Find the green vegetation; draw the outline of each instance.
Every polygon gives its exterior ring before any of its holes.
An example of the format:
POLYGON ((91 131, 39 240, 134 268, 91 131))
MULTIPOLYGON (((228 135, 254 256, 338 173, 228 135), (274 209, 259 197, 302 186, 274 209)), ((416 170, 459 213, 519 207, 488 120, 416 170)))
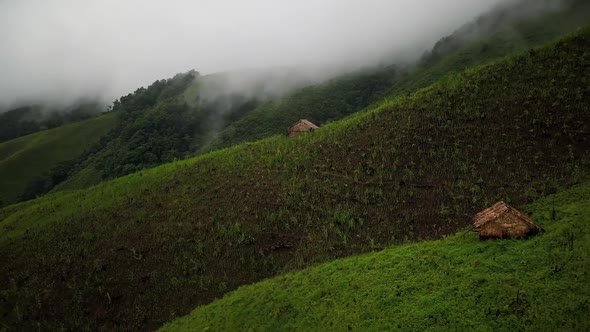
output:
POLYGON ((31 134, 43 130, 55 128, 69 123, 81 121, 95 116, 102 111, 102 107, 99 102, 91 101, 83 101, 77 105, 62 109, 57 109, 54 107, 44 107, 37 105, 24 106, 5 111, 0 110, 0 143, 6 141, 31 134))
MULTIPOLYGON (((472 214, 501 198, 517 207, 587 179, 590 168, 590 83, 590 27, 560 41, 463 74, 452 75, 424 90, 388 101, 371 110, 294 139, 278 136, 132 174, 82 191, 59 192, 0 210, 0 284, 9 286, 1 289, 0 314, 4 325, 21 329, 152 329, 245 284, 340 257, 416 240, 440 238, 466 226, 472 214)), ((526 289, 527 302, 533 299, 526 289)))
POLYGON ((283 331, 287 330, 356 331, 414 331, 437 330, 472 331, 589 331, 590 292, 590 183, 538 201, 526 208, 547 232, 528 241, 518 240, 479 241, 476 234, 458 234, 442 240, 405 245, 374 253, 339 260, 299 272, 285 275, 250 286, 245 286, 213 303, 196 309, 190 315, 165 326, 161 331, 283 331))
POLYGON ((44 188, 53 186, 47 182, 58 182, 59 170, 65 167, 66 163, 76 159, 91 145, 97 141, 115 126, 115 114, 109 113, 87 120, 74 123, 0 143, 0 205, 12 203, 22 196, 30 196, 27 191, 34 193, 39 191, 43 192, 44 188))
POLYGON ((451 35, 440 40, 430 53, 425 54, 419 65, 412 69, 391 87, 390 94, 395 95, 413 92, 431 84, 452 72, 461 72, 470 68, 492 62, 502 57, 540 45, 577 29, 590 23, 590 3, 579 1, 570 1, 569 8, 564 1, 564 10, 546 13, 539 15, 502 23, 501 14, 509 17, 509 13, 499 12, 500 19, 492 15, 483 17, 451 35), (496 26, 495 30, 488 27, 483 35, 476 32, 489 25, 496 26))
POLYGON ((287 128, 301 118, 305 118, 317 123, 325 123, 329 121, 339 119, 359 111, 371 104, 383 98, 384 94, 393 83, 397 73, 394 65, 383 69, 359 72, 340 77, 320 85, 307 87, 283 98, 263 104, 239 120, 232 123, 211 143, 210 149, 225 147, 248 141, 253 141, 279 134, 286 133, 287 128))
POLYGON ((586 1, 569 1, 563 3, 563 10, 543 13, 532 17, 524 14, 518 15, 514 12, 526 11, 531 4, 527 3, 509 7, 483 16, 437 42, 433 49, 425 54, 418 65, 396 67, 390 66, 340 77, 323 84, 305 88, 286 97, 265 104, 230 125, 220 133, 209 149, 229 146, 248 141, 253 141, 285 132, 288 127, 301 118, 309 118, 313 123, 321 124, 340 119, 377 103, 381 103, 384 97, 394 98, 400 95, 411 93, 430 85, 452 72, 462 72, 466 69, 491 62, 505 56, 534 47, 574 31, 578 28, 590 23, 590 4, 586 1))
POLYGON ((259 105, 254 101, 232 96, 225 98, 235 106, 222 115, 216 115, 218 100, 208 101, 200 101, 198 92, 201 79, 196 71, 192 70, 186 73, 176 75, 170 79, 156 81, 146 88, 141 87, 131 94, 122 97, 114 103, 112 110, 118 114, 117 126, 86 154, 80 158, 71 175, 65 182, 57 186, 55 190, 86 188, 107 179, 118 177, 187 157, 207 143, 211 131, 216 130, 215 123, 226 121, 222 117, 238 117, 259 105))
MULTIPOLYGON (((384 98, 408 94, 429 85, 451 72, 460 72, 468 68, 489 62, 516 51, 526 49, 562 35, 589 21, 590 4, 572 0, 560 10, 530 16, 530 7, 525 0, 525 5, 513 5, 483 16, 439 41, 431 51, 424 55, 419 64, 408 66, 389 66, 351 73, 316 86, 308 86, 281 98, 269 100, 260 90, 257 97, 221 92, 211 101, 200 97, 203 84, 214 89, 217 84, 223 92, 222 74, 200 77, 195 70, 166 80, 158 80, 146 88, 141 88, 115 102, 113 107, 120 115, 116 130, 92 148, 92 153, 85 154, 68 173, 64 182, 56 186, 53 190, 82 189, 103 181, 224 147, 286 133, 286 128, 302 117, 319 124, 325 124, 383 102, 384 98)), ((33 190, 34 195, 40 190, 33 190)))

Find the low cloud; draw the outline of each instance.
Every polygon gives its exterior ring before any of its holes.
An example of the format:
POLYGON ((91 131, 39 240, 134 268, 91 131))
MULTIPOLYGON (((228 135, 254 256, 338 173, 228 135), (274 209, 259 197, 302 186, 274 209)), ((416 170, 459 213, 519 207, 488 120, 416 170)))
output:
MULTIPOLYGON (((395 62, 394 56, 416 56, 441 37, 450 33, 463 24, 495 6, 512 1, 508 0, 394 0, 311 0, 293 1, 273 0, 131 1, 22 0, 16 1, 0 0, 0 39, 2 46, 0 57, 0 109, 31 101, 65 105, 81 98, 98 98, 107 102, 152 82, 193 68, 204 74, 233 71, 247 72, 271 68, 308 68, 307 73, 298 70, 293 76, 302 77, 301 82, 323 79, 338 71, 390 61, 395 62)), ((288 78, 274 75, 276 82, 283 81, 288 78)), ((279 83, 266 86, 282 89, 279 83)))

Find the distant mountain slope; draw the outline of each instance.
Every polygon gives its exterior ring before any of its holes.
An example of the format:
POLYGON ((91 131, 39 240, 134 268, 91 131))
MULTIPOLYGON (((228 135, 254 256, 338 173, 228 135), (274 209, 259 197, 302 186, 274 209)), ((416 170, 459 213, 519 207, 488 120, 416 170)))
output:
POLYGON ((460 72, 478 65, 489 63, 504 56, 542 44, 563 35, 574 31, 590 23, 590 2, 574 0, 525 0, 516 3, 515 8, 509 5, 482 17, 471 23, 466 25, 451 35, 443 38, 434 46, 432 50, 424 55, 418 65, 412 69, 391 87, 390 95, 398 95, 404 93, 410 93, 418 89, 431 84, 451 72, 460 72), (531 16, 529 7, 542 6, 547 6, 548 3, 559 4, 556 8, 539 11, 531 16))
POLYGON ((149 330, 245 284, 340 257, 415 240, 439 238, 466 226, 474 213, 501 198, 517 207, 558 190, 586 180, 590 171, 590 27, 574 35, 551 44, 460 75, 452 75, 424 90, 386 102, 374 109, 324 127, 307 136, 291 139, 280 136, 143 171, 83 190, 57 193, 0 210, 0 285, 10 285, 1 293, 0 314, 6 326, 17 329, 128 329, 149 330))
POLYGON ((455 331, 489 330, 494 331, 588 331, 590 327, 588 295, 590 297, 590 254, 590 185, 586 184, 541 200, 527 207, 534 219, 546 229, 546 233, 530 240, 494 241, 479 241, 475 234, 464 235, 460 234, 442 240, 401 246, 375 253, 344 259, 240 288, 222 299, 198 308, 189 315, 165 326, 160 331, 293 331, 297 330, 346 331, 423 331, 431 329, 455 331))
POLYGON ((47 181, 51 181, 52 172, 63 163, 70 162, 78 157, 93 144, 98 141, 110 130, 114 127, 116 118, 115 114, 109 113, 87 120, 70 124, 0 143, 0 206, 15 202, 20 196, 25 195, 25 191, 32 186, 45 186, 47 181))
POLYGON ((367 70, 342 76, 322 84, 304 88, 288 96, 264 104, 235 122, 229 124, 208 147, 209 150, 230 146, 238 143, 257 140, 279 134, 286 133, 287 128, 301 118, 306 118, 318 123, 323 124, 329 121, 339 119, 363 109, 369 105, 383 98, 386 92, 394 83, 398 73, 395 65, 385 68, 367 70))
POLYGON ((318 124, 322 124, 339 119, 363 109, 374 103, 382 101, 384 97, 392 97, 412 92, 430 85, 451 72, 459 72, 544 43, 575 30, 580 27, 590 23, 590 2, 566 0, 561 2, 561 7, 550 10, 532 10, 537 6, 542 7, 559 1, 552 1, 523 0, 489 13, 466 25, 451 35, 443 38, 428 52, 416 66, 397 67, 393 66, 377 69, 367 73, 351 74, 320 85, 308 87, 279 100, 265 104, 227 127, 211 145, 209 149, 229 146, 247 141, 253 141, 270 136, 284 133, 287 127, 301 118, 307 118, 318 124))
POLYGON ((237 119, 258 105, 257 99, 248 99, 238 95, 222 95, 211 100, 202 100, 199 93, 200 87, 207 78, 200 77, 198 72, 192 70, 185 73, 178 74, 171 78, 156 81, 146 88, 142 87, 114 102, 113 111, 118 114, 117 125, 105 138, 92 147, 92 153, 83 156, 78 162, 69 178, 53 190, 77 189, 85 188, 103 181, 191 156, 198 149, 207 143, 210 133, 224 128, 217 125, 231 119, 237 119), (222 114, 217 114, 223 103, 231 104, 222 114))
POLYGON ((104 108, 99 102, 93 101, 80 101, 73 105, 63 108, 61 108, 38 105, 23 106, 13 109, 0 112, 0 143, 5 141, 24 136, 43 130, 55 128, 70 123, 84 120, 93 117, 102 112, 104 108))
MULTIPOLYGON (((277 134, 283 134, 290 125, 301 118, 307 118, 319 124, 337 120, 381 102, 386 98, 413 92, 434 82, 450 72, 459 71, 493 60, 517 50, 522 50, 573 30, 583 22, 590 22, 590 5, 569 0, 558 10, 544 11, 534 8, 537 1, 523 0, 483 16, 439 41, 417 66, 390 66, 363 70, 338 77, 322 84, 302 88, 282 98, 277 98, 278 94, 268 95, 263 87, 264 77, 249 83, 248 91, 233 91, 220 82, 226 74, 219 74, 202 77, 195 72, 180 74, 170 79, 157 81, 146 88, 137 89, 134 93, 122 97, 113 108, 121 114, 116 130, 99 144, 92 147, 93 153, 82 157, 63 183, 56 185, 54 191, 86 188, 97 183, 165 163, 248 141, 253 141, 277 134), (206 93, 207 89, 219 90, 212 94, 206 93)), ((297 73, 287 71, 277 77, 266 77, 271 81, 280 81, 280 85, 290 85, 292 89, 306 85, 297 73)), ((242 73, 247 76, 253 73, 242 73)))

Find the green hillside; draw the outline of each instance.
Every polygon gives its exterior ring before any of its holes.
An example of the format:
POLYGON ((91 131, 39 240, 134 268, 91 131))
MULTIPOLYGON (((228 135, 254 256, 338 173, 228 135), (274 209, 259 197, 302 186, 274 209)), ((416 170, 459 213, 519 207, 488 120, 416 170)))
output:
MULTIPOLYGON (((575 0, 567 0, 559 10, 530 12, 535 1, 522 0, 497 9, 464 26, 451 35, 443 38, 427 53, 417 65, 392 65, 364 70, 340 76, 322 84, 301 88, 281 98, 265 95, 262 89, 243 94, 239 92, 227 92, 222 82, 224 74, 209 75, 202 77, 193 71, 165 80, 158 80, 146 88, 141 88, 117 101, 113 108, 121 114, 116 130, 102 142, 92 148, 95 153, 84 156, 64 182, 56 186, 54 191, 86 188, 99 182, 170 162, 248 141, 252 141, 284 133, 288 127, 300 118, 307 118, 319 124, 337 120, 383 101, 384 97, 393 97, 413 92, 429 85, 451 72, 460 72, 468 68, 492 61, 515 51, 523 50, 558 37, 590 22, 590 4, 575 0), (207 100, 201 93, 202 86, 218 87, 216 98, 207 100)), ((291 73, 293 77, 285 76, 284 81, 297 80, 297 73, 291 73)), ((265 79, 251 83, 255 87, 265 79)))
POLYGON ((342 76, 322 84, 304 88, 285 97, 265 103, 247 114, 243 118, 231 123, 222 132, 217 135, 208 148, 210 150, 265 138, 278 134, 286 133, 287 128, 301 118, 307 118, 319 124, 339 119, 359 111, 371 104, 382 99, 386 91, 391 87, 398 75, 398 70, 394 65, 386 68, 363 71, 342 76))
POLYGON ((341 77, 320 85, 305 88, 286 97, 263 105, 231 124, 220 133, 209 149, 229 146, 247 141, 253 141, 285 132, 288 127, 301 118, 307 118, 318 124, 336 120, 361 110, 372 104, 382 101, 384 97, 394 97, 412 92, 430 85, 452 72, 459 72, 544 43, 574 31, 590 22, 590 3, 583 1, 564 1, 560 10, 539 13, 535 15, 525 15, 515 16, 514 12, 525 10, 530 3, 525 0, 482 16, 478 20, 466 25, 451 35, 443 38, 427 53, 417 65, 405 66, 391 66, 341 77))
POLYGON ((374 253, 339 260, 299 272, 285 275, 250 286, 245 286, 208 305, 197 308, 190 315, 165 326, 161 331, 310 331, 392 331, 396 330, 411 331, 442 330, 467 331, 588 331, 590 327, 590 274, 590 183, 535 202, 526 208, 537 222, 545 228, 546 233, 528 241, 516 240, 479 241, 476 234, 458 234, 439 241, 431 241, 405 245, 374 253))
POLYGON ((238 287, 280 274, 337 258, 416 240, 440 238, 466 226, 474 213, 501 198, 517 207, 587 179, 590 169, 590 83, 590 27, 560 41, 460 75, 452 75, 427 89, 383 103, 378 107, 299 138, 276 137, 139 172, 85 190, 57 193, 0 210, 0 284, 4 285, 0 309, 3 325, 20 329, 154 329, 201 304, 205 304, 238 287))
MULTIPOLYGON (((538 14, 504 22, 502 18, 508 14, 502 11, 496 15, 485 16, 459 30, 453 34, 440 40, 429 53, 425 54, 420 63, 401 79, 395 82, 388 93, 392 95, 412 92, 429 85, 451 72, 460 72, 478 65, 486 64, 505 56, 537 46, 576 30, 590 23, 590 3, 586 1, 566 0, 562 2, 562 9, 557 11, 542 12, 538 14), (484 29, 484 33, 480 34, 472 31, 481 31, 483 26, 491 25, 495 27, 484 29)), ((526 1, 521 1, 521 5, 528 6, 526 1)), ((508 7, 509 14, 513 8, 508 7)))
POLYGON ((55 128, 69 123, 81 121, 96 116, 105 108, 100 102, 91 100, 80 100, 75 103, 67 107, 60 107, 45 105, 28 105, 6 110, 0 109, 0 143, 13 139, 31 134, 43 130, 55 128))
POLYGON ((116 100, 112 108, 118 115, 116 127, 102 140, 92 147, 92 152, 83 156, 77 163, 66 180, 54 189, 56 191, 86 188, 106 180, 122 176, 173 161, 189 157, 208 143, 211 133, 223 129, 216 126, 217 123, 226 123, 239 118, 259 104, 255 99, 246 99, 240 96, 223 95, 215 100, 199 100, 199 87, 208 77, 200 77, 198 72, 192 70, 185 73, 180 73, 169 79, 157 80, 146 88, 142 87, 131 93, 116 100), (232 104, 222 115, 218 113, 222 103, 232 104))
POLYGON ((87 120, 40 132, 5 142, 0 143, 0 206, 15 202, 23 194, 26 189, 37 181, 41 182, 50 181, 47 177, 51 175, 51 171, 61 164, 75 159, 110 130, 115 126, 115 114, 110 113, 87 120))

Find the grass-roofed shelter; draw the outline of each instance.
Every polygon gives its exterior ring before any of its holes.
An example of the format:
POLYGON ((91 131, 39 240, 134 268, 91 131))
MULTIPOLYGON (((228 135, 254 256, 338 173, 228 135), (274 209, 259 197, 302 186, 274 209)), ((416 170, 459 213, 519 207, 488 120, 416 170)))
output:
POLYGON ((500 239, 513 238, 526 238, 535 235, 544 231, 541 227, 536 224, 532 219, 523 213, 500 200, 492 206, 480 212, 473 217, 473 223, 474 227, 479 229, 480 239, 485 239, 496 238, 500 239))
POLYGON ((314 124, 310 121, 306 119, 300 119, 300 120, 290 127, 289 127, 287 135, 290 137, 300 135, 307 132, 311 132, 319 128, 318 126, 314 124))

